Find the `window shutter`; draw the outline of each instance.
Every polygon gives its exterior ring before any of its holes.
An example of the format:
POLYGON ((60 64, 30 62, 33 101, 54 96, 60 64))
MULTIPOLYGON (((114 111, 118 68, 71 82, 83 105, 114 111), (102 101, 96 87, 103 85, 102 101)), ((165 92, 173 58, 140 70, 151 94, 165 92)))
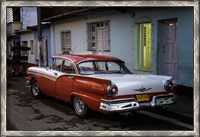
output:
POLYGON ((150 23, 138 23, 140 24, 136 24, 135 33, 136 38, 135 41, 135 64, 135 68, 140 70, 149 71, 151 70, 151 40, 152 24, 150 23))
POLYGON ((87 24, 87 32, 88 36, 87 34, 88 47, 88 49, 87 47, 88 51, 91 51, 92 50, 91 37, 91 24, 87 24))
POLYGON ((109 34, 109 29, 107 28, 105 28, 103 32, 104 34, 103 33, 104 39, 104 51, 110 51, 110 47, 109 34))
POLYGON ((106 52, 110 51, 110 34, 109 25, 109 21, 101 21, 103 22, 98 22, 87 24, 88 43, 88 51, 95 51, 100 47, 102 47, 103 52, 104 51, 108 51, 106 52), (102 32, 103 33, 98 33, 98 32, 102 32))
POLYGON ((150 70, 151 68, 151 28, 152 30, 151 25, 149 22, 146 26, 146 64, 145 68, 146 70, 150 70))
POLYGON ((90 24, 88 24, 88 51, 95 51, 96 49, 96 24, 92 23, 90 24))

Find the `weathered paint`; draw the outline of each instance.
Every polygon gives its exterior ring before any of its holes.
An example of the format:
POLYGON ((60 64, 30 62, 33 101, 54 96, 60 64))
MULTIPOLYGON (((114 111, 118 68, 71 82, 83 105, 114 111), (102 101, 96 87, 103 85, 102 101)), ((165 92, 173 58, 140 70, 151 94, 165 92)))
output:
POLYGON ((26 29, 27 26, 32 26, 37 25, 37 7, 21 7, 20 10, 20 18, 21 16, 20 20, 22 23, 22 29, 26 29))
MULTIPOLYGON (((50 29, 49 25, 45 25, 43 28, 42 34, 42 38, 47 38, 48 48, 48 64, 52 63, 51 62, 51 36, 50 29)), ((34 56, 35 60, 35 64, 38 64, 38 54, 37 56, 38 52, 38 45, 37 47, 38 43, 38 31, 36 31, 38 30, 34 31, 34 48, 35 52, 34 50, 35 54, 35 58, 34 56)), ((43 50, 44 42, 43 44, 42 42, 42 52, 43 50)))
POLYGON ((42 38, 47 38, 48 42, 47 40, 48 46, 48 64, 52 63, 51 62, 51 42, 50 37, 51 39, 50 27, 51 26, 47 25, 45 27, 44 25, 42 36, 44 37, 42 38))
POLYGON ((83 54, 88 53, 94 53, 87 50, 87 23, 109 20, 110 22, 110 40, 111 52, 105 52, 102 54, 115 56, 125 61, 128 68, 135 72, 146 73, 142 71, 138 70, 134 70, 134 24, 138 22, 152 22, 152 54, 151 58, 152 62, 151 67, 151 71, 147 73, 158 74, 159 74, 160 70, 159 66, 160 66, 159 62, 160 58, 159 54, 160 48, 160 39, 158 31, 159 31, 159 21, 162 20, 172 19, 176 18, 178 22, 178 77, 178 84, 193 87, 193 9, 191 8, 135 8, 129 13, 113 15, 105 15, 94 17, 90 17, 74 21, 65 21, 67 20, 60 21, 52 25, 51 34, 55 34, 51 38, 51 43, 56 43, 51 46, 52 51, 53 55, 61 53, 61 31, 67 30, 71 31, 72 45, 72 53, 79 53, 83 54))

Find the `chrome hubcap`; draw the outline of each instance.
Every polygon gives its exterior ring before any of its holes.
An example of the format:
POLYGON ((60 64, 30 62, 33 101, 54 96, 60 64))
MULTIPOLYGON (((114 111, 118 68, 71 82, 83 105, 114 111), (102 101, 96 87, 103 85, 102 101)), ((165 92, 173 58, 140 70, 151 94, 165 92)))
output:
POLYGON ((75 108, 78 113, 81 114, 83 113, 85 107, 85 103, 80 99, 76 97, 75 98, 75 103, 74 101, 75 105, 75 108))
POLYGON ((39 93, 39 87, 37 83, 38 82, 34 82, 32 88, 32 92, 34 96, 37 96, 39 93))

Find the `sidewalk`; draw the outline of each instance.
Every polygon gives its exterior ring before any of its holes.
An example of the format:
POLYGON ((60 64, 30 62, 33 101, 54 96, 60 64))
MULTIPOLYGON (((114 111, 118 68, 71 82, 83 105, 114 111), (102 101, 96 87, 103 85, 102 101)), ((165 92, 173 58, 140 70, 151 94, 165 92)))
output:
POLYGON ((187 96, 175 94, 174 98, 176 102, 175 104, 171 105, 169 105, 167 111, 168 111, 179 114, 180 115, 185 116, 191 118, 193 118, 193 111, 194 113, 193 106, 194 108, 193 101, 193 97, 189 96, 187 96))

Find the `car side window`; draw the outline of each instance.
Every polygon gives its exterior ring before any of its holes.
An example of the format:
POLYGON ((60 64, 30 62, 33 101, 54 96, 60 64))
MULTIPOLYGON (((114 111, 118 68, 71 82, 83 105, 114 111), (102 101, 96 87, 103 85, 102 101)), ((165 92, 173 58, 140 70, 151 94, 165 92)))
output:
POLYGON ((113 62, 107 62, 107 66, 109 70, 110 71, 114 71, 121 70, 121 68, 117 63, 113 62))
POLYGON ((61 71, 62 69, 63 59, 53 59, 52 68, 54 70, 61 71))
POLYGON ((71 61, 69 60, 64 60, 63 69, 62 67, 62 72, 66 73, 75 74, 75 69, 71 61))

